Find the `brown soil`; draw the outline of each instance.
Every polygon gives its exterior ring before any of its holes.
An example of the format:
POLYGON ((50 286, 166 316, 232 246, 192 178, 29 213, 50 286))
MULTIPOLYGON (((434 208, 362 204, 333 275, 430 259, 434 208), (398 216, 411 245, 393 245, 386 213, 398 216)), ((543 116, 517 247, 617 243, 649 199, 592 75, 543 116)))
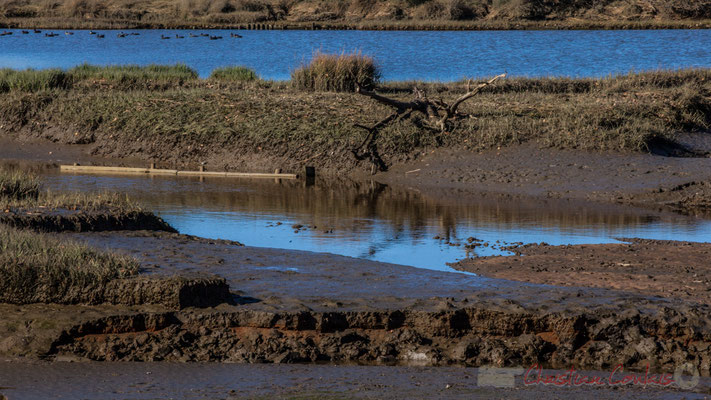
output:
POLYGON ((94 245, 134 254, 151 271, 148 276, 191 272, 212 273, 223 276, 236 292, 238 305, 223 304, 212 309, 174 311, 167 309, 92 307, 28 305, 24 306, 0 306, 11 331, 0 332, 0 351, 8 355, 70 356, 96 360, 153 361, 220 361, 288 363, 317 361, 438 365, 450 364, 516 366, 538 363, 560 368, 572 366, 604 369, 622 362, 627 368, 642 369, 650 362, 655 370, 673 371, 680 360, 687 360, 706 372, 711 342, 707 306, 600 289, 563 288, 516 283, 452 273, 430 271, 324 254, 243 247, 235 244, 166 233, 146 232, 110 232, 72 235, 94 245))
MULTIPOLYGON (((4 379, 0 390, 12 399, 43 400, 56 398, 93 399, 135 398, 168 399, 320 399, 479 399, 526 400, 549 399, 573 399, 616 400, 621 398, 638 400, 705 399, 711 389, 709 379, 702 378, 693 391, 682 391, 675 387, 662 388, 652 385, 559 387, 540 385, 524 386, 522 374, 516 376, 515 387, 499 388, 483 384, 486 369, 449 367, 325 365, 291 365, 208 363, 55 363, 19 361, 0 361, 0 376, 4 379), (101 383, 87 385, 87 381, 101 383)), ((608 377, 609 373, 582 371, 587 376, 608 377)), ((564 373, 546 369, 545 374, 564 373)))
POLYGON ((164 306, 171 309, 181 309, 189 307, 212 307, 220 304, 233 302, 228 286, 223 278, 213 277, 191 277, 179 276, 156 278, 150 278, 143 276, 113 280, 106 282, 99 282, 80 288, 73 288, 59 292, 50 288, 39 289, 28 293, 18 293, 0 283, 0 303, 15 304, 51 303, 56 304, 80 304, 89 305, 108 304, 134 306, 155 304, 164 306))
POLYGON ((526 282, 563 286, 607 288, 628 292, 670 298, 678 298, 703 304, 711 304, 711 266, 708 261, 711 254, 711 243, 697 243, 633 239, 627 239, 628 243, 616 244, 576 245, 556 246, 531 244, 511 248, 515 256, 482 257, 464 260, 451 265, 456 269, 474 272, 483 276, 526 282))
POLYGON ((71 210, 57 209, 53 210, 47 209, 34 208, 30 209, 8 209, 0 211, 0 222, 16 228, 22 228, 45 232, 65 232, 69 231, 76 232, 125 230, 155 230, 173 232, 178 232, 159 217, 150 212, 142 211, 114 211, 110 210, 94 211, 71 210))
MULTIPOLYGON (((374 176, 378 181, 396 186, 406 186, 423 192, 440 191, 444 189, 457 191, 462 195, 474 193, 496 193, 519 197, 537 197, 561 199, 577 199, 638 205, 659 208, 669 208, 687 213, 708 214, 711 195, 709 184, 711 180, 711 157, 674 157, 655 154, 604 152, 542 148, 532 144, 527 144, 480 152, 437 150, 422 154, 421 159, 395 165, 390 171, 374 176)), ((711 145, 703 141, 698 150, 711 150, 711 145)))

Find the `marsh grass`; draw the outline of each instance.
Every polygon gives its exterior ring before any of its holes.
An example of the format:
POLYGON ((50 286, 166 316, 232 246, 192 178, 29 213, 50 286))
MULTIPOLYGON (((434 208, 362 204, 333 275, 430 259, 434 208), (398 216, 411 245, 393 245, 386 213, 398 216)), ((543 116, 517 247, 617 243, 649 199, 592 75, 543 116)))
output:
POLYGON ((137 275, 140 264, 133 258, 93 249, 81 243, 59 239, 50 235, 15 229, 0 223, 0 301, 14 303, 41 302, 51 302, 72 297, 71 293, 82 293, 89 287, 95 287, 111 280, 137 275))
MULTIPOLYGON (((179 162, 199 161, 215 153, 248 154, 255 152, 278 156, 283 164, 309 159, 346 168, 354 162, 349 149, 363 140, 363 131, 353 127, 354 123, 373 124, 391 114, 392 109, 364 96, 353 93, 304 90, 283 82, 254 81, 238 85, 216 85, 210 81, 198 80, 188 86, 171 85, 164 90, 107 90, 92 87, 49 94, 16 92, 0 97, 0 122, 15 131, 33 131, 34 127, 55 127, 62 132, 67 127, 93 139, 99 145, 120 155, 129 155, 138 145, 154 156, 180 154, 179 162)), ((389 159, 407 157, 426 148, 443 147, 478 150, 527 142, 558 148, 633 151, 647 151, 659 140, 674 141, 679 133, 711 130, 711 69, 687 70, 634 73, 597 79, 543 78, 507 78, 488 88, 459 108, 472 117, 459 121, 452 131, 444 134, 422 128, 417 119, 398 122, 381 131, 380 152, 389 159)), ((399 100, 412 100, 412 87, 416 86, 432 96, 450 102, 466 91, 466 83, 386 82, 376 90, 399 100)), ((60 135, 55 138, 60 142, 67 139, 60 135)))
POLYGON ((354 92, 358 85, 368 88, 373 88, 380 80, 381 74, 372 57, 363 55, 359 52, 336 54, 326 54, 317 52, 309 64, 304 64, 292 72, 291 77, 292 84, 295 88, 305 90, 347 92, 354 92))
POLYGON ((259 80, 259 77, 253 69, 247 67, 241 66, 232 66, 230 67, 224 67, 213 70, 210 76, 210 79, 225 81, 239 82, 252 81, 259 80))
POLYGON ((10 91, 39 92, 57 89, 62 90, 72 89, 79 83, 89 81, 97 81, 114 84, 125 89, 150 88, 155 84, 167 84, 178 85, 198 79, 197 72, 183 64, 169 65, 156 65, 140 66, 136 65, 102 66, 84 64, 67 70, 53 69, 36 70, 32 69, 22 70, 0 69, 0 93, 6 93, 10 91))
POLYGON ((16 70, 4 68, 0 70, 0 93, 5 93, 14 90, 33 92, 42 90, 61 89, 69 89, 72 85, 72 76, 65 71, 58 69, 52 69, 36 70, 32 69, 22 70, 16 70))
POLYGON ((67 73, 73 77, 75 81, 92 80, 102 80, 116 83, 129 87, 140 86, 146 83, 171 83, 179 85, 186 82, 198 79, 198 75, 196 71, 184 64, 166 65, 149 65, 145 66, 131 65, 121 65, 99 66, 87 64, 83 64, 67 71, 67 73))
POLYGON ((101 212, 124 213, 138 211, 142 211, 139 205, 133 201, 125 194, 120 194, 112 192, 76 193, 72 193, 54 192, 48 190, 42 191, 34 198, 23 198, 21 199, 0 197, 0 207, 4 210, 15 210, 19 209, 28 210, 42 210, 46 211, 59 210, 95 212, 101 212))
POLYGON ((41 181, 35 174, 16 168, 9 168, 0 166, 0 211, 18 209, 34 209, 51 210, 62 209, 74 211, 108 211, 125 212, 142 211, 139 205, 131 200, 127 195, 113 192, 82 193, 76 192, 67 193, 63 192, 54 192, 47 190, 42 190, 41 181))
POLYGON ((17 170, 9 170, 0 168, 0 203, 6 199, 13 201, 32 201, 38 198, 40 191, 40 181, 36 176, 17 170))

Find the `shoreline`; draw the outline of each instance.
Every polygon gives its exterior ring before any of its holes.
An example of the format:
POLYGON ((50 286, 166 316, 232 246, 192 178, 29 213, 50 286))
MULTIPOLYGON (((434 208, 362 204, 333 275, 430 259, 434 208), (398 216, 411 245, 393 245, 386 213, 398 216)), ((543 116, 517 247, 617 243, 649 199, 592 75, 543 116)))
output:
POLYGON ((290 22, 275 21, 224 24, 214 23, 174 21, 160 22, 122 22, 61 19, 62 21, 54 22, 30 21, 22 19, 5 21, 0 20, 0 29, 51 29, 84 30, 92 29, 103 30, 222 30, 351 30, 374 31, 517 31, 540 30, 573 30, 578 31, 601 30, 680 30, 711 29, 711 20, 672 20, 664 21, 650 20, 628 21, 579 21, 573 22, 549 20, 545 21, 516 21, 504 22, 500 21, 468 22, 449 21, 445 22, 415 21, 381 21, 373 20, 353 22, 316 21, 298 22, 290 22))

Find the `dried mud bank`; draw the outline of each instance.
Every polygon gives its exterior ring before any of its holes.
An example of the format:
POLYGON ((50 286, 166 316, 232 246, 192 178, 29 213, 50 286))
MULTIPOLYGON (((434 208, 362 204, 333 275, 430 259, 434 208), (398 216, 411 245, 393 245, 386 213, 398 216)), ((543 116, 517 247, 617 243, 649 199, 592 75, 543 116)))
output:
POLYGON ((88 305, 107 304, 132 306, 149 305, 160 305, 174 309, 181 309, 189 307, 209 307, 232 301, 228 286, 224 279, 215 277, 182 277, 178 276, 158 278, 150 278, 142 276, 129 278, 117 279, 106 282, 98 282, 79 288, 74 287, 67 290, 55 287, 43 287, 30 291, 19 293, 11 287, 6 287, 5 283, 0 283, 0 303, 14 304, 18 305, 38 303, 65 304, 81 304, 88 305))

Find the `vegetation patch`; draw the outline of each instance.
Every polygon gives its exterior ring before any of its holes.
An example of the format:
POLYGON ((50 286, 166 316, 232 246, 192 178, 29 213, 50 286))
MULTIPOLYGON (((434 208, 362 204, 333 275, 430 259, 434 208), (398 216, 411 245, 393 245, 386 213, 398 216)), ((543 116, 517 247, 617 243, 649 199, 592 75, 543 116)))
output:
POLYGON ((24 27, 107 29, 146 28, 187 28, 264 27, 300 29, 527 29, 608 29, 697 28, 710 26, 711 4, 710 0, 651 0, 643 2, 635 0, 600 0, 596 1, 562 0, 348 0, 333 1, 313 0, 188 0, 169 2, 162 0, 147 0, 139 2, 124 0, 56 0, 17 0, 0 2, 0 25, 24 27))
POLYGON ((79 243, 60 240, 44 234, 10 228, 0 223, 0 302, 20 304, 39 302, 74 303, 82 298, 82 294, 98 286, 102 286, 111 280, 129 277, 138 274, 139 263, 134 259, 93 249, 79 243))
POLYGON ((32 92, 43 90, 58 89, 69 89, 72 85, 72 77, 65 71, 58 69, 34 70, 35 69, 19 70, 4 68, 0 70, 0 93, 5 93, 14 90, 18 90, 32 92))
POLYGON ((21 171, 11 171, 3 169, 0 169, 0 199, 11 199, 17 201, 21 200, 26 201, 29 199, 37 199, 40 191, 40 184, 38 179, 34 176, 24 173, 21 171))
POLYGON ((258 80, 259 78, 255 71, 250 68, 242 66, 233 66, 227 67, 218 68, 212 71, 210 78, 216 80, 237 82, 258 80))
POLYGON ((76 232, 122 230, 157 230, 175 232, 177 231, 155 214, 143 210, 126 196, 108 192, 100 193, 56 193, 48 191, 42 191, 39 179, 35 176, 21 170, 0 168, 0 223, 19 228, 27 228, 38 231, 51 232, 72 231, 76 232))
POLYGON ((354 92, 359 85, 365 88, 372 88, 379 82, 381 74, 372 58, 356 52, 355 53, 335 55, 331 54, 316 53, 310 63, 302 66, 292 72, 291 77, 291 83, 296 89, 306 90, 348 92, 354 92))
MULTIPOLYGON (((92 143, 96 154, 119 158, 130 155, 165 163, 195 168, 201 162, 207 162, 208 168, 241 170, 274 169, 274 163, 285 169, 301 169, 305 160, 326 172, 330 170, 341 172, 360 167, 351 151, 365 140, 367 133, 353 125, 371 126, 392 114, 392 108, 357 93, 316 90, 316 81, 310 81, 307 90, 297 88, 295 83, 260 81, 244 82, 237 85, 215 85, 214 81, 197 79, 187 86, 168 84, 164 90, 108 90, 96 86, 34 92, 14 91, 0 97, 0 123, 8 133, 51 140, 62 143, 92 143)), ((573 149, 629 151, 651 151, 656 143, 673 143, 680 134, 711 129, 711 69, 688 69, 684 70, 643 72, 597 79, 545 78, 506 78, 482 89, 476 97, 462 104, 457 111, 467 115, 442 131, 429 129, 422 115, 394 121, 379 132, 378 150, 386 164, 418 157, 425 149, 454 148, 474 151, 529 142, 545 147, 573 149)), ((370 90, 399 101, 412 101, 415 86, 432 100, 440 99, 449 105, 466 92, 468 83, 385 82, 370 90)), ((353 88, 354 80, 326 81, 319 88, 353 88)))

